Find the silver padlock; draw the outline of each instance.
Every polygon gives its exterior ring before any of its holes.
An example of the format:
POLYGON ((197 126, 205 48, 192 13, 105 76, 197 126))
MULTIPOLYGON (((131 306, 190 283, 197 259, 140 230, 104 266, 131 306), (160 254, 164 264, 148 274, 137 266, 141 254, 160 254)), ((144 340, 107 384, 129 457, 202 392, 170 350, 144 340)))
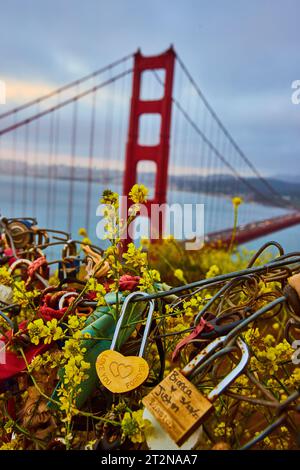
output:
MULTIPOLYGON (((110 349, 100 353, 96 362, 96 367, 99 379, 104 386, 114 393, 126 393, 140 386, 147 378, 149 374, 149 365, 143 357, 146 348, 152 320, 155 305, 153 300, 148 300, 149 306, 146 323, 139 351, 138 356, 125 356, 116 351, 118 341, 129 303, 136 297, 140 298, 149 296, 143 292, 135 292, 128 295, 124 301, 119 319, 116 326, 112 340, 110 349)), ((130 335, 135 327, 127 329, 126 336, 130 335)), ((127 337, 120 342, 123 344, 127 337)))
MULTIPOLYGON (((121 313, 117 323, 116 328, 112 340, 110 350, 114 350, 116 348, 117 342, 119 335, 125 316, 128 306, 132 299, 136 297, 140 298, 143 297, 148 297, 148 294, 144 292, 133 292, 127 296, 122 306, 121 313)), ((148 334, 150 330, 154 309, 155 304, 153 300, 149 300, 149 309, 146 322, 145 329, 142 340, 138 356, 143 357, 147 344, 148 338, 148 334)))
MULTIPOLYGON (((142 400, 145 406, 143 417, 149 420, 152 426, 150 430, 146 432, 146 439, 148 447, 152 450, 186 450, 194 448, 201 438, 203 422, 213 410, 213 403, 221 394, 243 371, 249 360, 249 352, 247 346, 240 338, 236 339, 235 344, 241 351, 241 359, 236 367, 205 397, 201 394, 193 384, 188 381, 186 377, 191 377, 198 366, 204 364, 217 349, 225 343, 226 335, 213 341, 180 371, 175 369, 156 387, 142 400)), ((228 353, 227 347, 219 351, 220 355, 228 353)))

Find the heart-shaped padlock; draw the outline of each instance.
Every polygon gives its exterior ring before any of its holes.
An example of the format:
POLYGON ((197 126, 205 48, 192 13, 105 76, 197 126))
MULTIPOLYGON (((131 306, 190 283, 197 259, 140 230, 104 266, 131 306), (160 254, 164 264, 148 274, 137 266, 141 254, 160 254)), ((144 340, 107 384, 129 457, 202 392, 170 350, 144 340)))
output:
POLYGON ((147 379, 149 372, 149 365, 143 357, 145 350, 151 325, 154 308, 154 301, 150 299, 148 313, 144 332, 140 348, 138 357, 134 356, 126 356, 114 350, 116 346, 117 340, 124 320, 128 305, 134 297, 144 297, 149 295, 143 292, 133 292, 127 296, 123 304, 120 316, 116 326, 110 349, 102 352, 98 357, 96 363, 96 368, 98 376, 102 384, 113 393, 123 393, 128 392, 138 387, 147 379))

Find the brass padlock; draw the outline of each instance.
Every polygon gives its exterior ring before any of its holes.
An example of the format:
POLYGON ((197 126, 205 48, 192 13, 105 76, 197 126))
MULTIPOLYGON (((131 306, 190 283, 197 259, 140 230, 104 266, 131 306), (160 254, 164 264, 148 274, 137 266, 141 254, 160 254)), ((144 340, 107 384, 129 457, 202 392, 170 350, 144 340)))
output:
POLYGON ((137 298, 148 297, 148 294, 144 292, 133 292, 127 296, 123 304, 122 309, 112 340, 110 349, 101 352, 98 357, 96 363, 96 369, 101 383, 109 390, 113 393, 126 393, 138 387, 147 379, 149 372, 149 365, 143 357, 145 352, 150 331, 151 324, 155 305, 153 300, 148 301, 148 309, 147 318, 138 356, 125 356, 115 350, 122 325, 127 314, 127 309, 129 304, 133 298, 137 298))
MULTIPOLYGON (((238 337, 236 343, 242 354, 241 359, 237 366, 205 397, 198 390, 187 378, 192 375, 196 368, 201 364, 224 343, 226 336, 223 336, 212 342, 202 351, 182 370, 175 369, 142 400, 145 407, 144 418, 149 419, 152 424, 152 430, 146 438, 148 446, 152 449, 179 449, 190 438, 201 425, 213 410, 213 403, 218 397, 237 377, 244 369, 249 359, 249 352, 246 344, 238 337)), ((185 447, 185 449, 193 447, 193 438, 191 442, 191 447, 185 447)))

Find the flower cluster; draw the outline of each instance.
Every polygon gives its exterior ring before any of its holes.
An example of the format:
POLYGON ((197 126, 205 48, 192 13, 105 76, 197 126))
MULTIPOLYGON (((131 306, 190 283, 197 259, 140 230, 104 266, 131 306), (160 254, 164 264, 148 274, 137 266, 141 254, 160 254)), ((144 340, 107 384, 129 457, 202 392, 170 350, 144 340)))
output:
POLYGON ((7 267, 6 266, 2 266, 1 268, 0 266, 0 284, 7 286, 9 286, 12 284, 13 280, 11 275, 7 267))
POLYGON ((57 319, 53 319, 45 323, 41 318, 29 323, 27 327, 30 339, 33 344, 38 345, 42 339, 45 344, 49 344, 53 341, 56 341, 64 336, 63 330, 58 324, 57 319))
POLYGON ((123 438, 127 437, 134 443, 142 443, 145 439, 145 432, 150 429, 150 422, 143 418, 143 410, 136 411, 130 412, 125 412, 123 419, 121 423, 122 434, 123 438))

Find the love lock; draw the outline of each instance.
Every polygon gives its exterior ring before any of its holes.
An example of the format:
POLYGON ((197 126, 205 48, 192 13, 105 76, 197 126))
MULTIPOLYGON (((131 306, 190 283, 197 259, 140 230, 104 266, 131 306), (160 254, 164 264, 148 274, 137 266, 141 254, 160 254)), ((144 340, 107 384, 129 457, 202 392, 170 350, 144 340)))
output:
POLYGON ((2 223, 5 227, 6 234, 7 234, 10 241, 14 248, 19 249, 24 248, 32 243, 33 239, 33 235, 34 233, 33 228, 36 224, 36 220, 31 218, 16 218, 12 219, 2 219, 2 223))
POLYGON ((145 407, 143 417, 151 422, 152 428, 146 434, 146 439, 148 447, 153 450, 176 450, 181 449, 185 450, 193 448, 200 438, 202 431, 201 425, 213 410, 213 403, 226 388, 235 380, 245 367, 249 359, 249 352, 245 343, 239 337, 236 341, 237 346, 241 350, 242 354, 241 360, 235 368, 205 397, 198 390, 186 377, 192 375, 195 370, 199 365, 204 363, 207 356, 214 352, 223 342, 227 338, 224 336, 212 342, 202 351, 182 370, 175 369, 142 400, 145 407))
POLYGON ((154 310, 154 300, 149 300, 149 309, 138 357, 134 356, 125 356, 114 350, 116 345, 121 328, 129 302, 135 297, 147 296, 148 294, 141 292, 133 292, 127 296, 123 304, 121 312, 113 337, 110 350, 103 351, 99 355, 96 362, 96 368, 98 376, 102 384, 109 390, 114 393, 123 393, 128 392, 138 387, 147 379, 149 372, 149 365, 143 357, 146 347, 154 310))
POLYGON ((58 275, 60 282, 68 278, 76 278, 79 272, 80 268, 80 261, 77 256, 77 250, 76 243, 72 240, 68 240, 64 246, 62 252, 62 259, 58 263, 58 275))

